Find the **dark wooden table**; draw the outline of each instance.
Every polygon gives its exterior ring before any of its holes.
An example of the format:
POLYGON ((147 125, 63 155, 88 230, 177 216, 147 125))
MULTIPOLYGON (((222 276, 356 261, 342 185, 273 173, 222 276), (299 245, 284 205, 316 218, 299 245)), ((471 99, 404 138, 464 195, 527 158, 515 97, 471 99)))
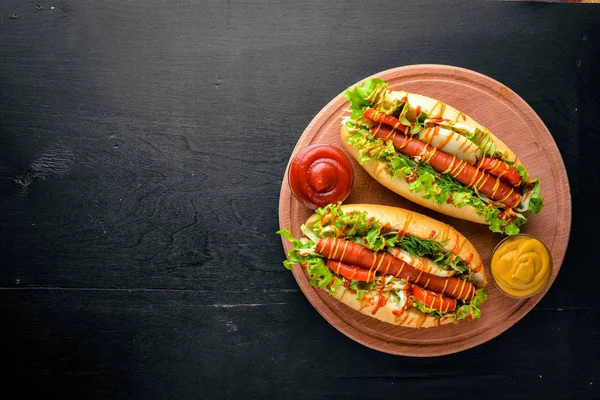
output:
POLYGON ((597 250, 600 130, 600 7, 592 5, 521 3, 399 2, 346 4, 339 2, 244 3, 179 1, 5 0, 0 5, 0 372, 1 398, 51 398, 229 398, 441 398, 466 396, 479 398, 588 398, 600 396, 600 300, 594 275, 599 259, 597 250), (310 305, 281 261, 285 258, 277 231, 279 190, 287 160, 302 130, 326 103, 352 83, 379 70, 416 63, 435 63, 461 66, 489 75, 517 91, 536 111, 555 137, 568 171, 573 201, 573 221, 570 245, 559 278, 540 304, 513 328, 488 343, 455 355, 425 359, 391 356, 360 346, 331 327, 310 305))

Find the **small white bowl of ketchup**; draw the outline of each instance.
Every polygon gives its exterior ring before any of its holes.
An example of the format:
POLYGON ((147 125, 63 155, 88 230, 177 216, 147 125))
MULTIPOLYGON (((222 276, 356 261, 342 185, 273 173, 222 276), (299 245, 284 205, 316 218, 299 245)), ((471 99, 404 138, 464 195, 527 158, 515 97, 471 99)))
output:
POLYGON ((492 254, 491 271, 494 281, 499 290, 508 296, 521 299, 532 297, 539 293, 546 285, 550 278, 553 264, 551 255, 545 244, 531 235, 519 234, 504 239, 497 245, 492 254))
POLYGON ((345 200, 348 196, 352 188, 354 175, 352 166, 349 159, 342 150, 334 146, 323 144, 314 144, 301 149, 292 160, 289 168, 288 181, 292 192, 297 199, 309 208, 314 209, 345 200))

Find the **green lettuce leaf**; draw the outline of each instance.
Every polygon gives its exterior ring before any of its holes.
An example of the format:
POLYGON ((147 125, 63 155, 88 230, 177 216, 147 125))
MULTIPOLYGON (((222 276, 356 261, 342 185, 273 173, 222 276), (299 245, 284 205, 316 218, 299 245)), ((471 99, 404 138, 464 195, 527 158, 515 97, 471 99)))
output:
POLYGON ((524 166, 525 165, 520 164, 516 166, 512 168, 514 168, 525 183, 529 182, 529 174, 524 166))
POLYGON ((316 212, 318 218, 310 229, 319 237, 333 237, 342 238, 362 244, 374 251, 382 250, 385 246, 394 245, 395 241, 391 235, 389 229, 385 230, 383 225, 373 218, 370 218, 366 212, 353 211, 346 213, 341 209, 341 203, 338 203, 319 208, 316 212))
POLYGON ((540 186, 536 179, 536 182, 532 190, 532 195, 530 199, 529 208, 528 212, 532 215, 537 214, 542 211, 543 207, 544 198, 540 196, 540 186))
POLYGON ((294 238, 288 229, 283 229, 276 232, 280 235, 291 242, 294 246, 288 253, 288 259, 283 262, 284 266, 291 271, 293 264, 298 264, 306 269, 311 286, 320 287, 333 293, 344 282, 343 278, 337 275, 330 269, 326 266, 322 257, 313 251, 315 245, 311 240, 304 241, 294 238))
POLYGON ((531 179, 529 173, 522 164, 520 164, 514 167, 514 168, 522 179, 523 184, 527 186, 531 192, 531 196, 529 200, 528 208, 525 210, 520 211, 528 211, 530 215, 534 215, 542 212, 544 199, 540 194, 540 187, 538 179, 531 179))
POLYGON ((472 142, 478 146, 483 152, 491 157, 498 158, 503 158, 504 154, 496 151, 496 146, 488 132, 480 130, 479 128, 475 128, 473 132, 462 130, 459 133, 466 137, 472 142))
POLYGON ((346 213, 341 207, 341 201, 336 204, 330 204, 324 207, 318 208, 315 212, 317 217, 315 222, 310 228, 318 237, 350 237, 357 236, 364 237, 368 236, 375 242, 383 225, 368 216, 366 212, 362 212, 354 211, 346 213))
POLYGON ((527 220, 527 219, 521 216, 517 216, 517 218, 516 218, 509 223, 504 225, 502 229, 503 229, 504 233, 508 235, 515 235, 519 233, 520 231, 520 226, 522 226, 527 220))
MULTIPOLYGON (((417 134, 424 128, 425 124, 425 120, 427 117, 427 111, 421 109, 419 114, 416 117, 415 121, 412 122, 407 120, 405 121, 409 123, 407 124, 403 122, 406 125, 410 126, 410 134, 412 135, 417 134)), ((406 103, 406 106, 408 106, 408 103, 406 103)))
POLYGON ((372 290, 374 286, 380 283, 380 279, 375 279, 374 281, 368 282, 357 281, 355 280, 351 281, 349 287, 352 290, 356 292, 356 299, 359 300, 366 294, 372 290))
POLYGON ((480 318, 481 312, 479 308, 487 299, 488 291, 483 289, 480 289, 476 291, 475 295, 469 304, 464 304, 454 310, 452 314, 454 314, 454 322, 456 323, 460 320, 465 319, 480 318))
MULTIPOLYGON (((499 233, 503 233, 503 228, 505 221, 499 218, 498 218, 501 212, 501 210, 497 208, 491 207, 484 207, 482 211, 485 221, 490 223, 489 229, 493 232, 499 233)), ((479 209, 478 212, 479 215, 479 209)))
MULTIPOLYGON (((389 85, 383 80, 379 78, 374 78, 364 82, 361 86, 355 86, 346 90, 344 97, 350 101, 350 110, 352 111, 351 118, 355 119, 361 117, 365 108, 369 107, 371 105, 371 101, 366 99, 372 95, 374 90, 382 90, 389 85)), ((374 98, 378 96, 371 96, 374 98)))
POLYGON ((456 271, 458 277, 463 278, 467 278, 469 274, 469 268, 466 262, 464 262, 457 254, 456 256, 451 253, 444 254, 440 254, 434 259, 434 263, 439 266, 445 269, 452 269, 456 271))

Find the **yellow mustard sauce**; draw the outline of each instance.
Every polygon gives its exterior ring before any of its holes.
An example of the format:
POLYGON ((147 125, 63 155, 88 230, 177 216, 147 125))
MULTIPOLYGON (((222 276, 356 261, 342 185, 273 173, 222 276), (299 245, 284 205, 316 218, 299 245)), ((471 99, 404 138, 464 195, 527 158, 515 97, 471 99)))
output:
POLYGON ((516 235, 501 242, 495 250, 491 262, 491 271, 496 284, 499 289, 510 296, 521 298, 531 297, 539 291, 548 281, 552 268, 552 261, 549 252, 544 244, 539 240, 527 235, 516 235))

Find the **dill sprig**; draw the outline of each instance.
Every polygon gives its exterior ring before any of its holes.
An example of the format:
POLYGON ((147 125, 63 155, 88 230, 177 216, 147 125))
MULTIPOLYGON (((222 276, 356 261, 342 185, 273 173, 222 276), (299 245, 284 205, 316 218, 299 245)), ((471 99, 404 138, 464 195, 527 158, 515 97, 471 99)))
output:
POLYGON ((443 242, 440 242, 435 240, 419 238, 412 236, 403 236, 401 240, 398 243, 398 245, 410 254, 414 256, 420 257, 425 255, 434 256, 440 253, 443 253, 444 246, 447 240, 443 242))

